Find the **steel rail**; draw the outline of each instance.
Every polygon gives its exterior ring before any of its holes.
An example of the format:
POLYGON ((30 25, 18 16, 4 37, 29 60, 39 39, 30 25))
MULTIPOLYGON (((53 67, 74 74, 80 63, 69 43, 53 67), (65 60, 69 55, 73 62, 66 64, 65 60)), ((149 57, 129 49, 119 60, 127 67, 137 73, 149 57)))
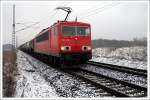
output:
POLYGON ((109 64, 97 62, 92 61, 88 61, 87 64, 96 66, 109 69, 119 71, 124 72, 135 75, 139 75, 142 76, 147 77, 147 70, 138 69, 132 68, 121 66, 109 64))

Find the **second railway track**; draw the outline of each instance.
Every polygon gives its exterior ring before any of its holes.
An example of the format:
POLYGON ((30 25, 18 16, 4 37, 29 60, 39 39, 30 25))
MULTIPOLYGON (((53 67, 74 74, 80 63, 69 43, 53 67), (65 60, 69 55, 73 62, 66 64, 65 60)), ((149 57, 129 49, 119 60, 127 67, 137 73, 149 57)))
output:
POLYGON ((147 88, 140 86, 130 83, 123 81, 113 78, 106 76, 96 73, 83 69, 81 69, 74 71, 75 70, 70 70, 64 71, 74 76, 84 80, 91 83, 92 84, 100 88, 101 88, 111 94, 117 97, 146 97, 147 95, 147 88))
POLYGON ((139 75, 142 76, 147 77, 147 70, 138 69, 126 67, 115 65, 103 63, 96 62, 92 61, 88 61, 87 64, 96 66, 101 67, 107 69, 109 69, 117 71, 124 72, 135 75, 139 75))

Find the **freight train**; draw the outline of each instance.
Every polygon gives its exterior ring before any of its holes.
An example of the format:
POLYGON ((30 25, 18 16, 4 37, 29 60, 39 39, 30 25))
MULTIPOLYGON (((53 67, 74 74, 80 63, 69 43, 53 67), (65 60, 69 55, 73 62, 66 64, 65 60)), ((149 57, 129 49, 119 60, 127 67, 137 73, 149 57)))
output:
POLYGON ((35 53, 36 55, 47 56, 52 62, 57 63, 63 64, 65 62, 71 62, 84 63, 90 59, 91 59, 92 55, 91 36, 91 28, 90 24, 81 22, 73 21, 58 21, 58 22, 47 28, 42 30, 36 37, 31 40, 32 41, 27 42, 19 47, 22 50, 26 51, 30 53, 35 53))

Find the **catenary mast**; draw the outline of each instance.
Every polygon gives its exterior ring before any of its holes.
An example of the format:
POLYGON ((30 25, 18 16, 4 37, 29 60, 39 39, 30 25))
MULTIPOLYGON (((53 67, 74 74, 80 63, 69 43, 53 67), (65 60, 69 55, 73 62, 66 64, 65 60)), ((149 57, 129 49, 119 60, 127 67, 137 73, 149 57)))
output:
POLYGON ((15 4, 13 4, 13 21, 12 28, 13 26, 12 35, 12 44, 13 48, 16 48, 16 45, 15 40, 16 42, 15 37, 15 4))

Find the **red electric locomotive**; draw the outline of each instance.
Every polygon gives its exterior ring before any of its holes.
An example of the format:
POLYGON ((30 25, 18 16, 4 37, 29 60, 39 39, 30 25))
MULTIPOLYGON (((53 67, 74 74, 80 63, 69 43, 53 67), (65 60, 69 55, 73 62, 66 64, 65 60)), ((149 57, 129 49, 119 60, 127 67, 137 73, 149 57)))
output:
POLYGON ((91 31, 90 24, 79 22, 58 21, 58 22, 54 24, 46 29, 43 30, 35 37, 34 42, 34 52, 51 56, 55 57, 54 58, 54 59, 58 59, 62 61, 71 61, 84 62, 92 58, 91 43, 91 31))
POLYGON ((91 59, 92 55, 91 40, 91 29, 90 24, 81 22, 73 21, 66 21, 66 20, 68 16, 70 12, 71 14, 71 9, 68 7, 59 7, 56 9, 61 9, 68 12, 67 17, 66 15, 65 21, 59 21, 51 26, 47 28, 42 30, 35 38, 21 46, 22 49, 27 50, 36 54, 36 55, 40 55, 48 57, 51 61, 55 63, 57 62, 60 64, 64 63, 65 61, 69 62, 71 61, 79 63, 83 63, 90 59, 91 59))

